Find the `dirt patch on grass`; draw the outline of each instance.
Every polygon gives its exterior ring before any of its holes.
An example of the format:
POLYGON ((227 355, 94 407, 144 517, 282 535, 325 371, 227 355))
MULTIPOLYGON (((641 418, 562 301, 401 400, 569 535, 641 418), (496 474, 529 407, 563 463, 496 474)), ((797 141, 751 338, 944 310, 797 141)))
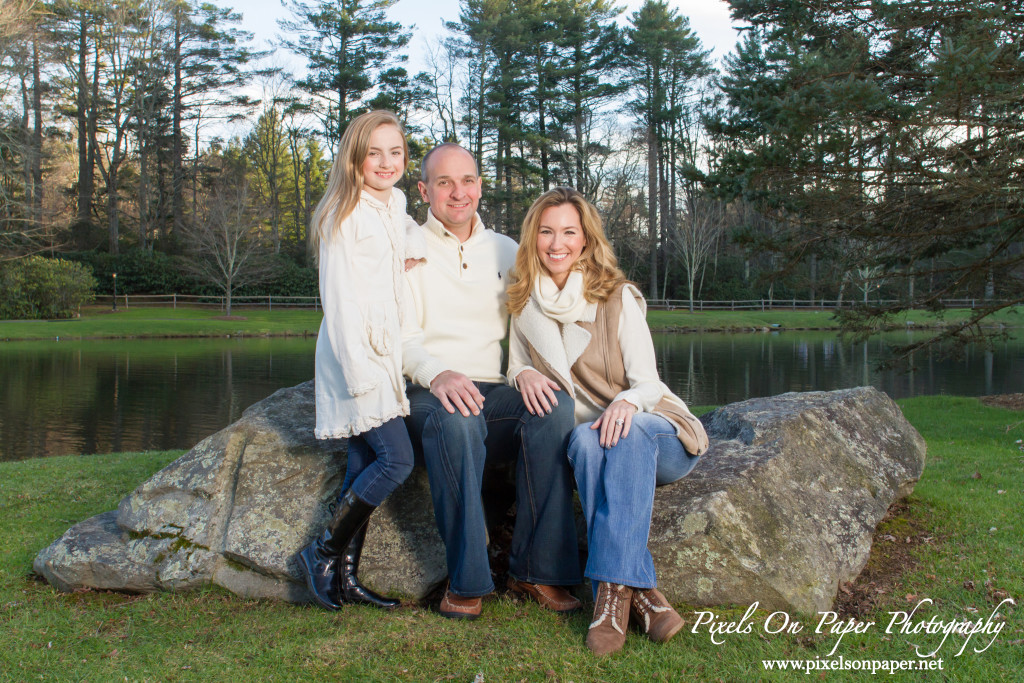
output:
POLYGON ((988 406, 1018 411, 1024 411, 1024 393, 1014 393, 1012 394, 1007 394, 984 396, 979 397, 979 401, 988 406))
POLYGON ((935 542, 922 505, 912 505, 904 499, 894 503, 876 529, 868 562, 858 577, 853 581, 840 584, 834 608, 841 618, 860 618, 873 612, 881 606, 906 597, 894 595, 903 574, 917 568, 918 562, 915 557, 915 549, 923 544, 935 542))

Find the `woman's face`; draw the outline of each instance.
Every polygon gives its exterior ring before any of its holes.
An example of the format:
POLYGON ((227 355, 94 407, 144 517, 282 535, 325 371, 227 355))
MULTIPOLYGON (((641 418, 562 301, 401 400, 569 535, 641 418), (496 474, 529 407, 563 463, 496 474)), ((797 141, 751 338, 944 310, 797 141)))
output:
POLYGON ((572 204, 563 204, 547 208, 541 213, 536 246, 541 264, 559 288, 563 287, 574 265, 581 255, 586 243, 579 214, 572 204))

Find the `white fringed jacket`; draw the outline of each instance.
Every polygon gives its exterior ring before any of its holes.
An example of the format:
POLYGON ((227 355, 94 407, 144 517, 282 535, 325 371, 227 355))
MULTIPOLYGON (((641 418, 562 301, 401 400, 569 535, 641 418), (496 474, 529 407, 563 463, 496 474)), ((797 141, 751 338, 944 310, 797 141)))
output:
POLYGON ((390 200, 386 205, 364 191, 352 214, 343 221, 340 230, 319 243, 319 286, 324 315, 317 341, 315 359, 316 437, 321 439, 353 436, 381 425, 393 418, 407 415, 409 411, 402 374, 401 341, 401 309, 405 302, 404 258, 422 258, 426 253, 420 227, 406 213, 405 195, 393 188, 390 200))

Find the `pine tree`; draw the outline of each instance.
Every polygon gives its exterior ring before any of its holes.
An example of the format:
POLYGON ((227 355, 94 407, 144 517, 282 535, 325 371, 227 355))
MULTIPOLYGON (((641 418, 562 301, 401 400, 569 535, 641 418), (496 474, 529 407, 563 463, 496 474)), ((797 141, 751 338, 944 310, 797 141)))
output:
POLYGON ((977 323, 999 308, 1024 300, 1024 193, 1018 169, 1024 150, 1024 133, 1019 124, 1019 107, 1024 88, 1024 62, 1020 50, 1024 2, 986 3, 969 0, 932 0, 920 3, 878 2, 867 7, 855 2, 821 3, 733 0, 734 17, 746 21, 765 38, 765 63, 760 69, 732 70, 726 89, 731 116, 720 132, 730 144, 718 172, 709 178, 724 197, 747 197, 772 214, 776 232, 758 245, 777 254, 780 269, 792 269, 812 253, 830 259, 843 280, 867 290, 887 282, 898 303, 868 307, 846 321, 855 328, 910 306, 936 306, 942 296, 1002 297, 943 334, 965 340, 978 335, 977 323), (927 288, 914 288, 915 278, 932 284, 927 288))
POLYGON ((674 119, 680 115, 680 103, 695 82, 709 73, 708 52, 701 49, 700 41, 690 28, 688 20, 662 1, 649 0, 629 18, 632 25, 627 29, 627 53, 630 59, 630 85, 635 96, 630 105, 642 124, 647 148, 647 218, 650 247, 649 264, 649 297, 658 298, 658 291, 664 292, 658 281, 661 246, 667 234, 675 196, 670 192, 671 178, 676 171, 673 162, 677 142, 671 131, 674 119))
MULTIPOLYGON (((237 89, 255 76, 249 64, 264 54, 251 49, 252 34, 237 28, 243 17, 231 9, 196 0, 166 0, 172 20, 168 30, 168 58, 171 70, 171 106, 172 128, 171 171, 173 231, 181 230, 185 223, 188 144, 194 147, 192 178, 199 155, 199 138, 202 125, 216 119, 230 120, 238 118, 252 104, 237 89), (186 131, 186 125, 191 132, 191 140, 186 131)), ((191 197, 191 214, 197 213, 197 189, 193 181, 191 197)))
POLYGON ((394 81, 400 75, 393 69, 405 63, 407 57, 399 51, 409 43, 410 35, 400 23, 387 21, 385 11, 398 0, 323 0, 307 3, 300 0, 289 0, 286 6, 293 12, 295 19, 279 22, 283 29, 298 36, 295 40, 284 40, 283 45, 307 60, 307 75, 295 83, 311 96, 310 110, 320 120, 325 140, 330 148, 334 148, 349 121, 367 105, 374 86, 382 84, 395 93, 394 81))
POLYGON ((628 84, 615 77, 623 67, 623 36, 614 21, 622 11, 609 0, 564 0, 556 4, 562 33, 557 42, 562 61, 559 83, 562 96, 554 111, 553 140, 559 147, 560 181, 577 189, 593 201, 597 198, 597 181, 593 171, 594 157, 606 157, 611 151, 607 144, 595 139, 594 130, 599 109, 606 108, 627 89, 628 84))

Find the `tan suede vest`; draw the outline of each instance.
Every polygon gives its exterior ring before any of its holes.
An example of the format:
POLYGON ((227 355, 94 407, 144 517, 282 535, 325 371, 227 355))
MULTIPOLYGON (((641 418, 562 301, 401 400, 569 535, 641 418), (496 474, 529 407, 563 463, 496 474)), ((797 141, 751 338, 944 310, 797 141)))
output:
MULTIPOLYGON (((579 326, 591 334, 591 341, 571 369, 571 381, 586 393, 598 406, 608 406, 618 394, 629 388, 618 338, 618 332, 622 303, 622 286, 609 295, 608 300, 598 305, 594 322, 576 322, 579 326)), ((665 395, 651 412, 665 418, 675 426, 680 441, 690 454, 700 455, 706 451, 709 444, 707 435, 700 421, 688 410, 683 402, 665 387, 665 395)), ((531 347, 531 356, 534 362, 543 361, 531 347)), ((646 303, 638 297, 641 310, 646 310, 646 303)))

